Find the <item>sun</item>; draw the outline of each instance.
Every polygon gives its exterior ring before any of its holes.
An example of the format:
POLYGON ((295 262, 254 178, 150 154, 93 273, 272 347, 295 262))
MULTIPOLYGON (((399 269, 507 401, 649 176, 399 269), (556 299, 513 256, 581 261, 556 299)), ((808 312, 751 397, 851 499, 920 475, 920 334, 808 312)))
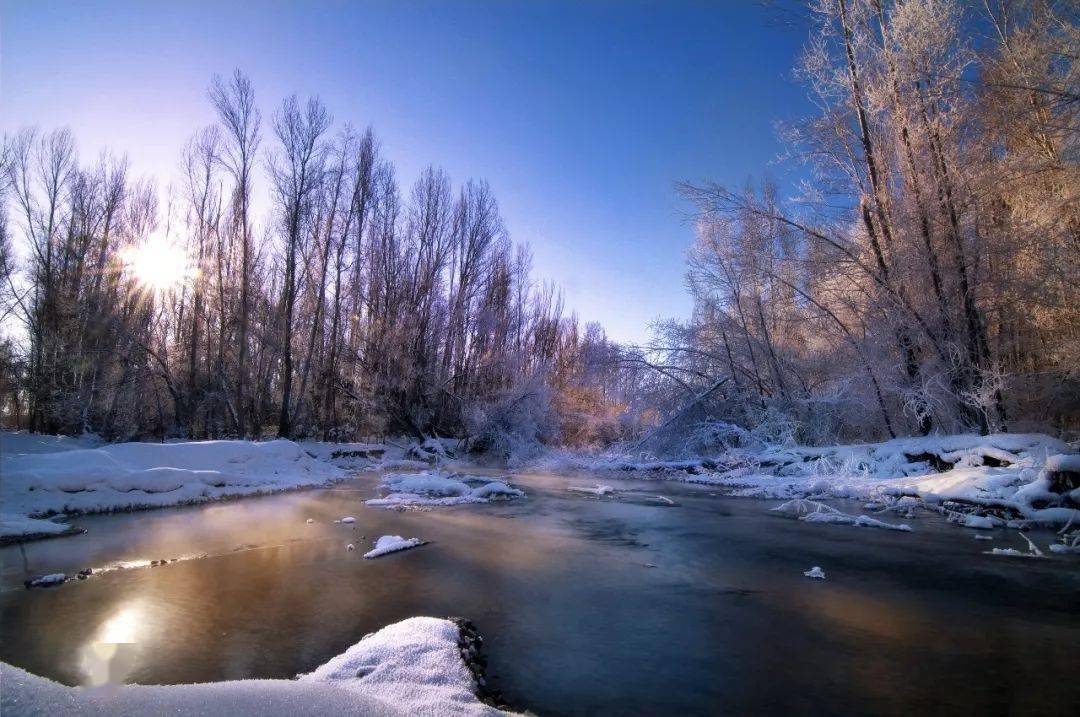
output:
POLYGON ((124 252, 123 259, 126 270, 145 288, 161 293, 177 289, 197 276, 197 269, 193 266, 185 249, 181 246, 159 235, 153 235, 140 244, 131 247, 124 252))

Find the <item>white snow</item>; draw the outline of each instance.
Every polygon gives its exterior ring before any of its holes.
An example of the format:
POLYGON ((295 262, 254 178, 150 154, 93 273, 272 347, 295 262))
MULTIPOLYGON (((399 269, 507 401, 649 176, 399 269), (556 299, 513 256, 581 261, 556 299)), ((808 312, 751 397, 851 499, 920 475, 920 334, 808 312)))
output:
MULTIPOLYGON (((356 521, 355 517, 350 516, 344 517, 340 519, 340 523, 345 524, 354 524, 356 521)), ((337 522, 339 521, 334 521, 337 522)))
POLYGON ((106 689, 71 688, 0 662, 0 712, 4 714, 69 714, 132 717, 139 715, 229 715, 237 717, 272 715, 409 715, 490 716, 508 714, 480 702, 475 695, 475 681, 460 655, 458 626, 447 620, 428 617, 414 617, 381 629, 318 668, 293 680, 247 680, 172 686, 110 686, 106 689))
POLYGON ((996 508, 1038 524, 1080 523, 1080 488, 1061 495, 1050 490, 1049 471, 1073 470, 1080 462, 1080 455, 1062 441, 1040 434, 996 434, 985 436, 964 434, 902 438, 881 443, 816 447, 781 446, 731 449, 717 458, 673 461, 635 460, 617 456, 576 456, 554 452, 545 459, 547 468, 562 470, 631 471, 649 473, 650 477, 722 486, 735 496, 788 500, 795 498, 850 498, 864 501, 908 497, 933 506, 950 500, 973 508, 996 508))
POLYGON ((311 457, 297 444, 283 439, 267 442, 225 441, 113 444, 95 448, 83 447, 69 439, 4 432, 0 469, 3 479, 0 494, 4 508, 2 536, 23 536, 38 532, 64 532, 30 520, 57 514, 77 514, 198 503, 227 497, 255 495, 307 486, 320 485, 346 476, 340 469, 311 457))
POLYGON ((384 535, 377 539, 375 543, 374 549, 364 554, 364 559, 373 559, 391 553, 409 549, 425 544, 425 541, 418 538, 412 538, 406 539, 400 536, 392 535, 384 535))
POLYGON ((824 580, 826 576, 823 570, 818 566, 814 566, 809 570, 803 572, 804 576, 815 579, 819 579, 824 580))
POLYGON ((389 508, 417 506, 444 506, 474 503, 486 503, 491 500, 516 498, 525 496, 524 491, 511 487, 504 481, 475 476, 432 471, 421 473, 392 473, 382 476, 382 487, 390 493, 384 497, 366 500, 368 506, 389 508))

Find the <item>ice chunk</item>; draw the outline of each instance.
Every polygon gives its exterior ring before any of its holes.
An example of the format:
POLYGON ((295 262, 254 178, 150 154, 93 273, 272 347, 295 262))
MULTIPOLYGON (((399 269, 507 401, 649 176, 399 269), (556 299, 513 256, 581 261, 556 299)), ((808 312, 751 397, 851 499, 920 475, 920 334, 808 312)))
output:
POLYGON ((825 574, 823 570, 818 566, 814 566, 809 570, 803 572, 804 576, 815 579, 825 580, 825 574))

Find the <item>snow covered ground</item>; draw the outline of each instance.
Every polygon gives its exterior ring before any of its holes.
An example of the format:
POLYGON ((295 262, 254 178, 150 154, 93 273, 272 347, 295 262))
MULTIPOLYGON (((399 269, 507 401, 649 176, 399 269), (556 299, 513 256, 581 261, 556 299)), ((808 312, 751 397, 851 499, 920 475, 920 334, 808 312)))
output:
POLYGON ((103 715, 119 717, 150 714, 189 715, 445 715, 490 716, 508 714, 478 701, 475 680, 461 657, 460 630, 452 621, 427 617, 415 617, 388 626, 367 637, 313 671, 294 680, 247 680, 175 686, 109 686, 94 688, 71 688, 0 662, 0 680, 4 686, 0 698, 0 712, 6 716, 57 714, 103 715))
POLYGON ((68 525, 44 519, 52 516, 198 503, 228 497, 255 495, 327 483, 345 477, 345 472, 330 463, 312 457, 299 444, 283 440, 258 443, 247 441, 215 441, 155 444, 147 443, 126 443, 95 447, 92 439, 69 439, 20 433, 0 434, 0 461, 2 516, 0 520, 0 537, 11 538, 64 533, 70 529, 68 525))
POLYGON ((473 503, 486 503, 492 500, 505 500, 523 497, 526 493, 511 486, 504 481, 477 476, 435 471, 420 473, 389 473, 382 477, 382 488, 388 493, 383 497, 367 500, 368 506, 396 509, 403 509, 420 506, 446 506, 473 503))
MULTIPOLYGON (((783 500, 845 498, 875 501, 877 510, 909 509, 916 505, 962 511, 966 516, 957 521, 969 528, 1005 526, 1010 519, 1050 525, 1080 524, 1080 489, 1070 477, 1077 474, 1080 458, 1072 447, 1054 438, 1037 434, 997 434, 988 436, 963 435, 904 438, 881 443, 823 447, 776 447, 755 450, 735 449, 721 456, 679 461, 632 460, 622 456, 585 456, 562 453, 549 454, 543 461, 544 468, 568 471, 585 470, 602 473, 630 472, 651 477, 721 486, 734 495, 783 500)), ((820 514, 801 519, 824 522, 840 522, 848 519, 820 514)))

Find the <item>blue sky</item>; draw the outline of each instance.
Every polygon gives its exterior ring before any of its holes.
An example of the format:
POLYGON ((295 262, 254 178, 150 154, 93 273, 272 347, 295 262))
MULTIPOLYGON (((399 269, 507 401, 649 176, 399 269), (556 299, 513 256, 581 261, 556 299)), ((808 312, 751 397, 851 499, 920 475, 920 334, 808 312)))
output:
POLYGON ((558 0, 469 2, 392 0, 365 2, 17 2, 0 0, 0 131, 30 124, 72 127, 85 159, 106 146, 129 155, 134 172, 166 177, 174 174, 183 142, 197 128, 214 120, 205 93, 210 76, 239 66, 252 77, 265 119, 286 94, 320 95, 338 122, 374 127, 406 190, 424 165, 442 165, 456 182, 480 176, 492 183, 511 234, 533 248, 537 276, 557 281, 582 320, 599 320, 618 341, 643 341, 653 318, 688 316, 691 304, 684 287, 684 257, 693 235, 672 183, 707 177, 738 185, 766 170, 783 182, 786 169, 771 165, 780 150, 773 121, 806 113, 805 93, 791 79, 791 67, 806 31, 778 26, 770 12, 751 0, 562 2, 558 0))

